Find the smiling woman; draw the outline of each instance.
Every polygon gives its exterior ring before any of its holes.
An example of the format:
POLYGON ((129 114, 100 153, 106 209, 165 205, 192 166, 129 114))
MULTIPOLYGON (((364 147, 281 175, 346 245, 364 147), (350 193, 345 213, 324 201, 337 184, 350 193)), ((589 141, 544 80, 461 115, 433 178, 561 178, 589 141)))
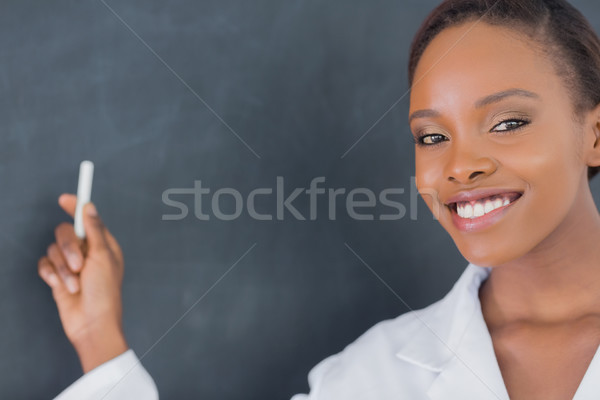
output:
POLYGON ((593 399, 600 393, 597 376, 600 372, 600 250, 600 219, 588 184, 600 165, 600 41, 584 17, 564 0, 456 0, 442 2, 425 21, 413 41, 409 63, 411 91, 409 122, 414 137, 417 186, 424 200, 470 264, 449 294, 443 299, 426 308, 378 324, 342 352, 325 360, 311 372, 311 399, 358 398, 462 399, 593 399))
MULTIPOLYGON (((309 372, 310 393, 294 395, 293 400, 374 399, 446 400, 525 399, 597 399, 600 388, 600 219, 588 182, 600 167, 600 41, 584 17, 565 0, 447 0, 431 12, 414 39, 410 54, 409 73, 411 87, 409 122, 415 140, 416 182, 420 193, 469 264, 449 294, 430 306, 377 324, 341 352, 325 359, 309 372)), ((58 277, 72 255, 59 253, 79 248, 68 244, 75 235, 57 229, 57 247, 40 261, 40 274, 52 288, 66 332, 74 343, 87 374, 61 395, 61 399, 99 398, 108 392, 115 399, 145 392, 148 399, 157 396, 153 383, 131 351, 127 351, 120 324, 120 248, 91 207, 87 224, 97 237, 89 257, 67 277, 80 279, 80 293, 69 292, 58 277), (109 271, 112 264, 116 273, 100 279, 89 278, 94 272, 109 271), (137 366, 137 372, 123 380, 129 365, 137 366)), ((63 207, 72 209, 73 198, 65 196, 63 207)))

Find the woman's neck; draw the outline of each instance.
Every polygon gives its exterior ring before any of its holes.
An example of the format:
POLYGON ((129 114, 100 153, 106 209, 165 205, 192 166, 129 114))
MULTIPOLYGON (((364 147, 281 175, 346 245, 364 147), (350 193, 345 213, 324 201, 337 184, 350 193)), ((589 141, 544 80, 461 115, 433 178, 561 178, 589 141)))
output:
POLYGON ((557 323, 570 321, 588 315, 600 315, 600 217, 586 181, 569 214, 557 229, 533 250, 520 258, 492 268, 489 278, 482 284, 479 294, 485 319, 489 326, 501 326, 511 322, 557 323))

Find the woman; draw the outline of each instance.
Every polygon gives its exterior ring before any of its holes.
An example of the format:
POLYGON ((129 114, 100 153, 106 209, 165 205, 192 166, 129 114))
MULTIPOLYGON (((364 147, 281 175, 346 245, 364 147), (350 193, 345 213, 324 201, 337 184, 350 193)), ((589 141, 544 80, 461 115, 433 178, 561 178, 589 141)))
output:
MULTIPOLYGON (((309 372, 310 394, 293 396, 293 400, 362 399, 589 399, 600 397, 600 249, 600 217, 593 200, 588 181, 600 167, 600 42, 584 17, 564 0, 456 0, 444 2, 430 14, 413 41, 409 65, 411 92, 409 122, 415 141, 417 187, 428 205, 470 264, 445 298, 423 309, 377 324, 341 352, 324 360, 309 372)), ((117 359, 101 364, 127 349, 120 328, 120 281, 122 262, 118 245, 97 217, 86 219, 90 243, 89 254, 83 259, 69 225, 57 230, 57 243, 40 262, 39 273, 52 288, 66 332, 80 355, 85 372, 93 368, 106 376, 121 366, 117 359), (66 282, 78 279, 80 292, 68 294, 66 282), (93 296, 104 299, 100 304, 85 301, 93 296)), ((137 376, 113 390, 147 390, 152 394, 153 383, 140 366, 137 376)), ((72 214, 75 198, 63 195, 61 205, 72 214)), ((115 382, 108 379, 101 383, 110 388, 115 382)), ((95 382, 86 374, 80 381, 95 382)))

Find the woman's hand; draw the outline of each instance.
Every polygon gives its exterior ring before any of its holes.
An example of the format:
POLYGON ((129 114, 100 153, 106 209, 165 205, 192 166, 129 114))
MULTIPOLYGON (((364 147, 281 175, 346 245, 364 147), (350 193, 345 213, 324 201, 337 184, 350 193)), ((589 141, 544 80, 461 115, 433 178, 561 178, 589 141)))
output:
MULTIPOLYGON (((69 223, 61 223, 55 230, 56 241, 48 247, 47 255, 40 258, 38 265, 39 276, 51 287, 64 331, 78 353, 84 373, 128 350, 122 330, 122 312, 121 289, 124 267, 122 251, 118 243, 102 222, 93 204, 88 202, 83 208, 83 221, 86 234, 86 240, 79 239, 75 234, 73 225, 69 223)), ((76 195, 64 194, 59 197, 59 204, 69 215, 74 216, 76 204, 76 195)))

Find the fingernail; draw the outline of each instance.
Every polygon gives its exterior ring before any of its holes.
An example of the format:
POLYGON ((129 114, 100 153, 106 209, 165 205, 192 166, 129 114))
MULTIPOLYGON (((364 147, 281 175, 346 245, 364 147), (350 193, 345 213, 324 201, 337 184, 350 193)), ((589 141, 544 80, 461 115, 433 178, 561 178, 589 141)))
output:
POLYGON ((77 281, 75 278, 71 277, 70 277, 66 279, 66 285, 69 292, 73 294, 77 292, 79 290, 79 286, 77 281))
POLYGON ((53 273, 51 273, 47 275, 47 280, 48 280, 50 285, 52 286, 56 286, 59 282, 58 277, 53 273))
POLYGON ((97 211, 93 203, 89 203, 89 204, 87 207, 87 213, 89 216, 96 217, 97 215, 97 211))
POLYGON ((70 253, 67 257, 68 257, 69 263, 74 270, 75 271, 79 271, 81 267, 81 262, 80 257, 75 254, 70 253))

